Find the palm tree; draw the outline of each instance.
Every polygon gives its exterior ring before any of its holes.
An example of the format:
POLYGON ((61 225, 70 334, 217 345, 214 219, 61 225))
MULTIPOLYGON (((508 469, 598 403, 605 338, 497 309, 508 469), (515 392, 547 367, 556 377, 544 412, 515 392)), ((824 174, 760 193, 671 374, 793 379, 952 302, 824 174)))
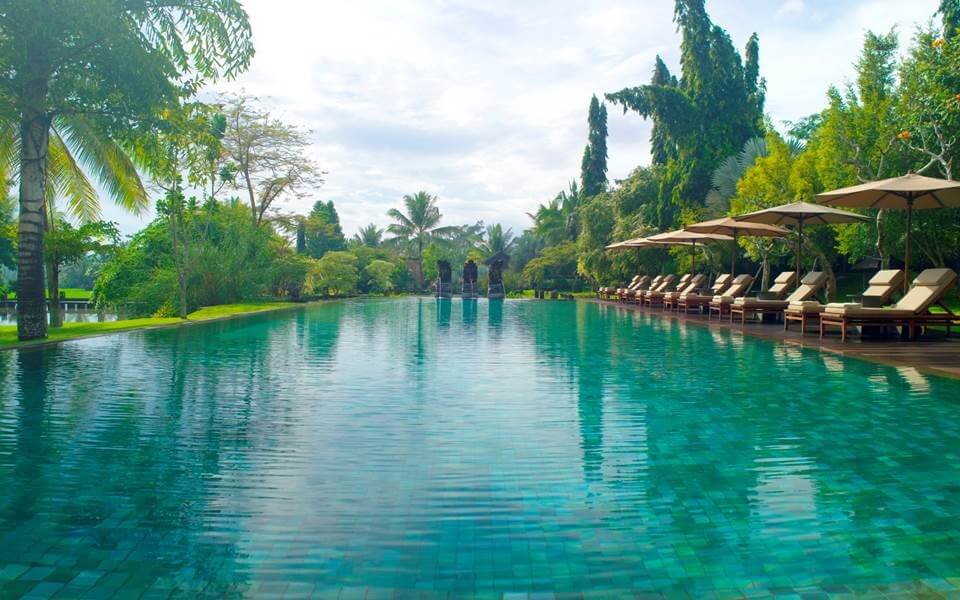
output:
POLYGON ((546 245, 550 246, 558 244, 567 239, 575 239, 579 232, 579 224, 577 218, 580 201, 580 191, 575 180, 569 183, 568 190, 562 190, 546 205, 540 204, 535 214, 526 213, 534 222, 533 232, 543 240, 546 245))
POLYGON ((378 247, 382 243, 383 229, 377 227, 375 223, 371 223, 366 226, 361 227, 356 235, 354 235, 353 241, 358 245, 372 247, 378 247))
POLYGON ((406 210, 406 214, 397 209, 390 209, 386 214, 396 222, 389 225, 387 231, 394 235, 397 240, 416 246, 416 258, 418 266, 418 283, 421 290, 423 286, 423 252, 426 245, 432 239, 445 236, 451 232, 454 228, 438 226, 442 216, 436 204, 436 197, 431 195, 424 191, 420 191, 413 195, 405 195, 403 199, 406 210))
POLYGON ((533 221, 533 233, 547 245, 556 245, 565 239, 567 231, 566 222, 567 218, 564 214, 561 205, 559 195, 546 204, 540 204, 536 212, 527 214, 533 221))
MULTIPOLYGON (((51 233, 58 218, 57 201, 62 200, 66 204, 64 214, 83 224, 99 220, 101 211, 100 198, 87 173, 94 174, 99 184, 119 206, 136 213, 149 205, 149 196, 133 163, 125 151, 113 140, 100 134, 83 115, 59 115, 52 119, 49 127, 47 177, 43 218, 44 233, 51 233)), ((0 125, 0 181, 15 182, 21 157, 16 124, 4 120, 0 125)), ((48 294, 51 300, 51 325, 58 326, 61 321, 59 307, 55 300, 58 296, 59 264, 49 256, 45 256, 48 294)))
POLYGON ((486 226, 485 238, 479 245, 480 248, 486 255, 491 256, 500 252, 507 252, 513 245, 516 240, 511 229, 504 230, 501 224, 495 224, 486 226))

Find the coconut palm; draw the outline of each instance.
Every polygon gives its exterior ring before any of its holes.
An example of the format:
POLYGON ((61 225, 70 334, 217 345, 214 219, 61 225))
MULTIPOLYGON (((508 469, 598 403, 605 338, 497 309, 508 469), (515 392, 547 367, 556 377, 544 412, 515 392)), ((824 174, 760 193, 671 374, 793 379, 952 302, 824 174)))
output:
POLYGON ((423 252, 425 247, 432 239, 448 235, 455 228, 438 226, 442 216, 436 204, 436 197, 431 195, 424 191, 420 191, 413 195, 405 195, 403 199, 405 204, 406 214, 397 209, 390 209, 386 214, 396 222, 389 225, 387 231, 395 236, 395 240, 409 244, 416 248, 416 258, 418 266, 418 283, 421 290, 423 286, 423 252))
POLYGON ((567 239, 572 239, 577 236, 579 228, 577 220, 577 210, 579 206, 580 194, 576 181, 571 181, 568 190, 563 190, 545 205, 540 203, 536 212, 526 214, 534 221, 533 232, 549 246, 558 244, 567 239))
MULTIPOLYGON (((133 163, 126 153, 115 141, 100 135, 82 115, 60 115, 51 120, 48 141, 48 159, 43 230, 49 234, 58 218, 69 217, 84 224, 99 220, 101 211, 100 198, 88 174, 92 175, 115 203, 129 211, 138 212, 149 205, 149 196, 133 163), (65 205, 61 216, 57 204, 61 202, 65 205)), ((17 166, 21 161, 16 125, 10 121, 0 122, 0 181, 16 182, 17 166)), ((51 299, 57 298, 59 265, 45 256, 48 291, 51 299)), ((55 327, 61 323, 60 312, 55 302, 51 307, 51 322, 55 327)))
POLYGON ((516 240, 511 229, 504 230, 501 224, 495 224, 486 226, 485 239, 480 242, 479 247, 486 255, 491 256, 499 252, 508 252, 516 240))
POLYGON ((377 247, 381 245, 384 231, 383 229, 377 227, 375 223, 371 223, 360 228, 357 234, 354 235, 353 240, 357 245, 372 247, 377 247))

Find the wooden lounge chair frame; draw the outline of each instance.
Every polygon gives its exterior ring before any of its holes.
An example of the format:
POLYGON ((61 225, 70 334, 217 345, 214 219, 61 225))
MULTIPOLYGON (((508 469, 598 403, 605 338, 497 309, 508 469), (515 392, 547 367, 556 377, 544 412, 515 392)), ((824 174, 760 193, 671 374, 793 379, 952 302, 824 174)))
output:
POLYGON ((646 306, 651 307, 655 307, 662 306, 664 297, 668 293, 673 293, 681 289, 685 289, 690 280, 694 278, 694 274, 687 273, 682 276, 675 284, 671 283, 664 288, 649 291, 644 294, 643 301, 646 306), (666 289, 671 287, 674 289, 666 289))
MULTIPOLYGON (((862 297, 873 297, 876 304, 880 306, 885 305, 896 292, 901 289, 904 272, 900 269, 889 269, 878 271, 868 282, 868 286, 862 297)), ((789 306, 784 310, 784 331, 789 330, 790 322, 800 322, 800 335, 803 336, 807 331, 807 325, 812 322, 818 323, 825 306, 818 303, 813 306, 803 306, 799 307, 789 306)))
POLYGON ((736 315, 740 315, 741 325, 745 325, 747 318, 753 316, 774 315, 776 320, 780 320, 791 302, 804 301, 816 295, 822 290, 828 279, 827 275, 823 272, 811 271, 800 280, 800 284, 789 296, 781 300, 758 300, 752 303, 748 298, 741 302, 735 302, 730 308, 730 318, 732 323, 736 315))
POLYGON ((754 279, 751 275, 745 274, 741 274, 734 279, 727 291, 722 294, 713 296, 708 305, 709 309, 708 319, 712 319, 715 311, 720 319, 728 311, 736 298, 744 296, 749 290, 753 283, 754 279))
POLYGON ((723 292, 731 285, 734 277, 730 274, 722 274, 718 276, 710 290, 709 294, 705 295, 694 293, 687 293, 678 295, 675 299, 669 299, 667 307, 670 308, 675 307, 677 312, 689 313, 691 308, 695 308, 699 311, 703 306, 707 306, 714 296, 723 292))
POLYGON ((827 310, 821 314, 819 328, 820 337, 824 336, 828 326, 840 327, 841 342, 846 342, 849 327, 870 326, 887 328, 892 327, 899 327, 902 335, 909 339, 915 339, 918 327, 923 334, 929 325, 944 325, 948 337, 954 325, 960 325, 960 315, 952 313, 942 302, 943 296, 957 284, 957 274, 950 269, 928 269, 918 275, 907 294, 891 309, 876 309, 870 312, 858 313, 832 313, 827 310), (910 302, 911 295, 919 285, 937 288, 937 292, 910 313, 908 309, 895 307, 910 302), (929 313, 931 306, 939 306, 945 313, 929 313), (925 278, 939 278, 936 285, 923 283, 925 278), (941 283, 939 277, 943 279, 941 283))

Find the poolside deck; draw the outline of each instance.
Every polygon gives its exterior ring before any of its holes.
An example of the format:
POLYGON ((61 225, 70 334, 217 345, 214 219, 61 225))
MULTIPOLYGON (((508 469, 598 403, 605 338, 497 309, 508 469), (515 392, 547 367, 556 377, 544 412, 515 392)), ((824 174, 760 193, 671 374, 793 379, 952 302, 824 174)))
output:
POLYGON ((706 314, 686 314, 666 311, 660 308, 653 308, 598 299, 587 299, 589 301, 619 309, 638 311, 662 318, 675 320, 696 325, 715 328, 821 351, 898 367, 906 366, 915 368, 923 372, 960 379, 960 334, 949 337, 931 335, 928 339, 908 341, 891 338, 862 340, 857 336, 852 336, 845 342, 841 342, 836 332, 821 339, 817 332, 808 331, 804 336, 798 332, 799 325, 795 325, 788 331, 784 331, 782 323, 772 324, 749 322, 743 325, 738 321, 731 323, 729 317, 709 319, 706 314))

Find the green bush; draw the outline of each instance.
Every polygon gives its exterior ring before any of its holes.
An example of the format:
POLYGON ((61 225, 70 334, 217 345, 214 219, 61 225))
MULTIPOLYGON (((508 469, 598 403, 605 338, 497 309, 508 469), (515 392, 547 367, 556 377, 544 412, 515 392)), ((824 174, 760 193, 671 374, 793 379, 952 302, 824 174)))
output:
POLYGON ((335 251, 327 253, 313 265, 306 277, 305 288, 308 294, 315 294, 329 296, 340 296, 355 293, 359 278, 359 274, 356 266, 357 259, 354 254, 344 251, 335 251))
POLYGON ((394 286, 392 278, 395 267, 393 263, 383 260, 377 259, 370 262, 363 270, 362 275, 365 282, 366 291, 369 293, 380 293, 387 294, 394 290, 394 286))

